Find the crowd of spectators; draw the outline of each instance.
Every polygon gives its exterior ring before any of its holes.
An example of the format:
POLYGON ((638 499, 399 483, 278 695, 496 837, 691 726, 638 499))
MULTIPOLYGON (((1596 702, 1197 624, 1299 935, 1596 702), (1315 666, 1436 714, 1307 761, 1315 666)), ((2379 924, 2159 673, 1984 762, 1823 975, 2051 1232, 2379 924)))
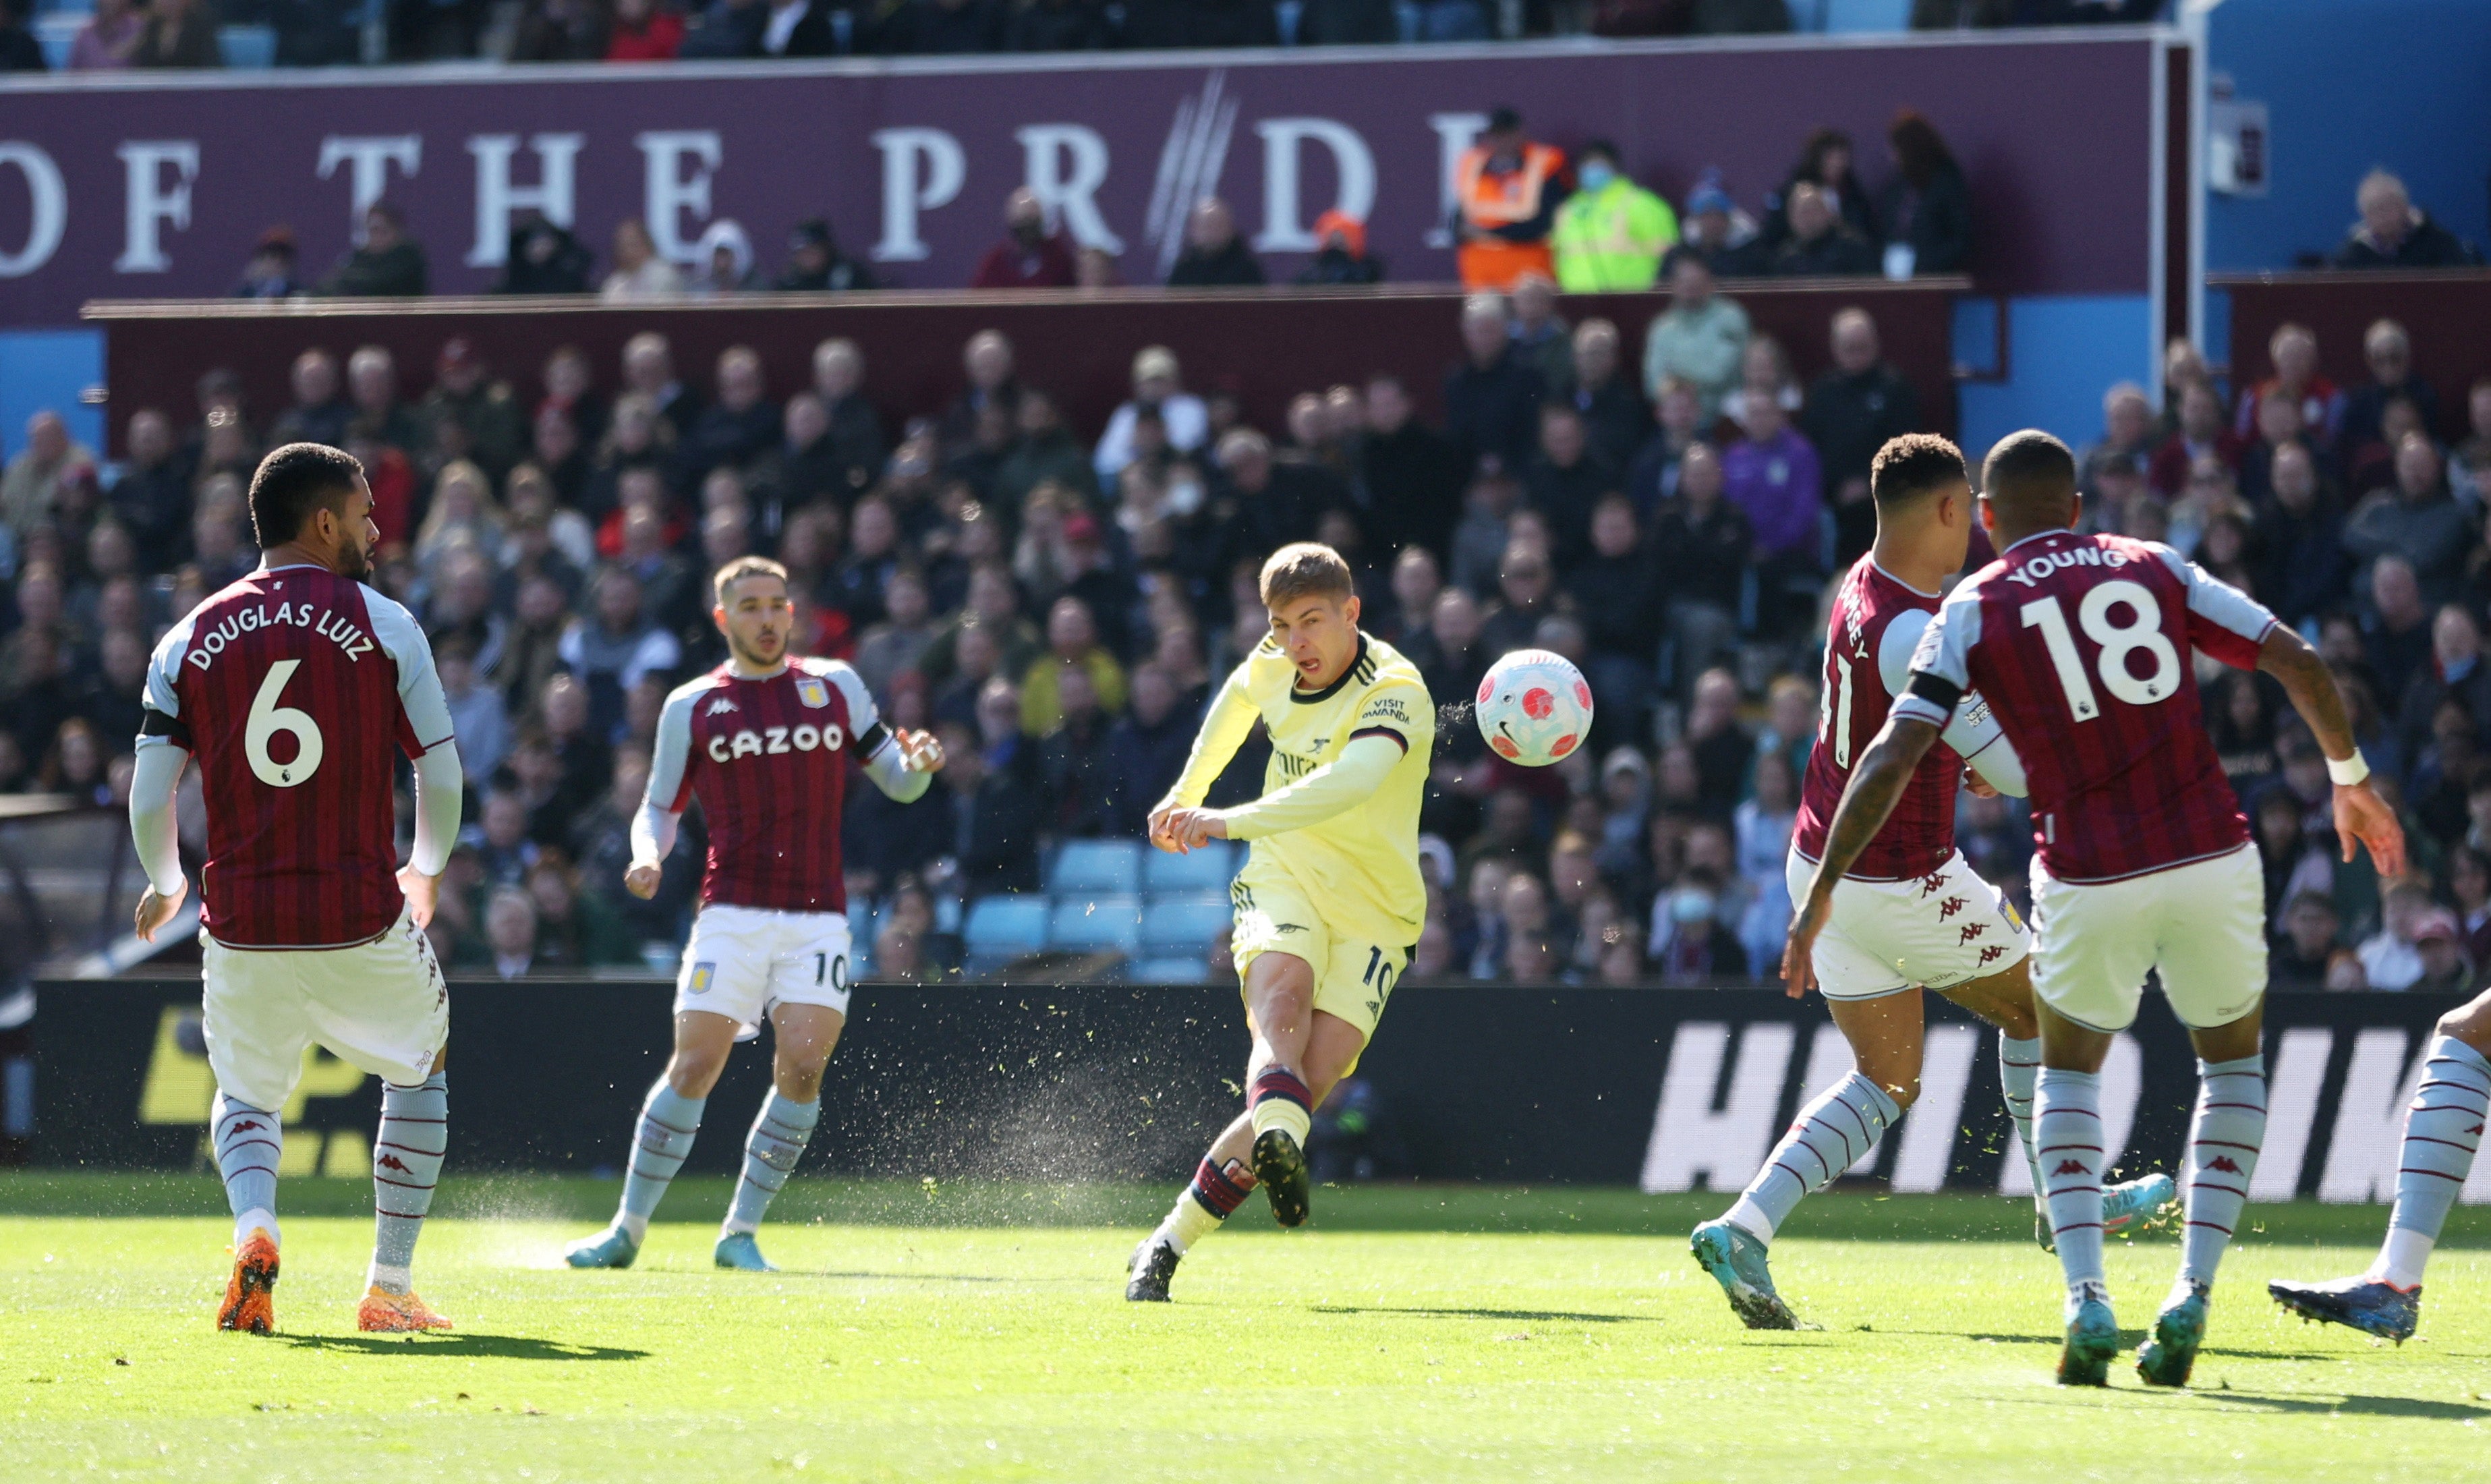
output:
MULTIPOLYGON (((1467 696, 1497 654, 1537 643, 1575 656, 1600 689, 1597 748, 1550 772, 1516 771, 1450 720, 1426 813, 1442 890, 1421 961, 1430 973, 1739 975, 1765 960, 1780 909, 1751 888, 1787 820, 1813 712, 1805 672, 1817 588, 1869 529, 1852 514, 1875 442, 1918 423, 1909 384, 1880 358, 1874 322, 1851 309, 1830 326, 1834 367, 1805 389, 1690 255, 1641 354, 1605 319, 1568 325, 1544 281, 1466 301, 1439 423, 1417 415, 1425 394, 1388 376, 1304 392, 1269 433, 1245 422, 1233 395, 1188 392, 1187 368, 1158 345, 1133 356, 1130 397, 1095 429, 1066 427, 1040 364, 992 330, 964 345, 957 394, 947 406, 881 406, 853 343, 823 341, 805 387, 772 386, 749 349, 681 368, 662 335, 639 334, 611 367, 559 345, 538 366, 491 366, 461 337, 411 367, 379 346, 301 352, 285 406, 249 406, 230 369, 205 371, 192 408, 133 411, 111 469, 44 413, 0 477, 2 788, 58 790, 108 804, 123 791, 146 653, 169 622, 253 564, 243 486, 264 448, 300 437, 344 446, 369 470, 387 554, 375 581, 414 608, 433 639, 475 792, 437 936, 446 959, 482 968, 624 962, 679 940, 700 858, 696 827, 654 903, 619 890, 650 735, 666 689, 719 658, 702 575, 735 555, 766 550, 797 574, 805 648, 855 662, 896 723, 942 733, 953 762, 927 798, 908 806, 858 790, 847 857, 853 893, 912 920, 952 899, 1039 887, 1046 850, 1063 838, 1130 834, 1180 767, 1210 687, 1264 630, 1252 574, 1276 543, 1325 538, 1358 565, 1367 626, 1414 656, 1440 697, 1467 696), (1685 916, 1708 892, 1716 932, 1685 916)), ((1213 794, 1224 801, 1259 791, 1264 754, 1251 744, 1213 794)))
MULTIPOLYGON (((775 386, 747 347, 692 367, 655 331, 635 335, 611 366, 558 345, 538 365, 491 365, 462 337, 413 366, 377 345, 301 352, 283 407, 249 406, 231 369, 205 369, 192 407, 134 410, 110 468, 44 413, 0 477, 0 787, 120 798, 147 651, 168 623, 254 562, 243 487, 263 450, 298 438, 341 445, 369 470, 388 555, 376 577, 432 634, 476 793, 437 937, 446 959, 505 972, 632 961, 679 942, 700 858, 696 821, 653 903, 619 886, 659 703, 673 683, 718 660, 702 574, 746 552, 774 554, 796 573, 806 649, 855 662, 895 723, 943 733, 952 766, 916 804, 857 791, 847 858, 853 894, 894 925, 883 973, 936 973, 956 961, 954 903, 1040 886, 1048 849, 1066 838, 1130 835, 1180 766, 1210 687, 1264 629, 1252 573, 1281 541, 1327 539, 1357 567, 1367 627, 1412 655, 1441 700, 1466 697, 1495 655, 1537 645, 1581 663, 1600 702, 1592 744, 1550 771, 1512 769, 1449 712, 1425 811, 1435 898, 1414 969, 1497 979, 1738 978, 1771 973, 1789 909, 1779 870, 1810 741, 1828 585, 1873 537, 1866 470, 1884 439, 1927 425, 1915 385, 1884 357, 1874 317, 1847 306, 1826 323, 1824 370, 1808 382, 1714 276, 1721 240, 1699 208, 1666 268, 1667 304, 1645 325, 1579 318, 1543 275, 1465 298, 1441 389, 1384 376, 1303 392, 1269 429, 1248 422, 1223 378, 1154 345, 1133 354, 1129 396, 1097 426, 1068 427, 1043 361, 991 329, 969 338, 948 404, 891 406, 853 342, 822 341, 802 387, 775 386)), ((2382 319, 2365 335, 2359 384, 2330 383, 2306 328, 2278 330, 2264 373, 2226 389, 2188 345, 2174 345, 2159 403, 2139 385, 2112 387, 2083 462, 2088 527, 2169 541, 2313 636, 2338 674, 2383 785, 2407 812, 2415 869, 2394 883, 2331 858, 2323 759, 2270 683, 2209 670, 2206 713, 2266 857, 2278 982, 2400 988, 2491 966, 2491 664, 2480 654, 2491 610, 2491 380, 2437 389, 2416 377, 2411 331, 2382 319)), ((1871 215, 1838 136, 1819 134, 1776 202, 1794 242, 1871 215)), ((2030 843, 2020 803, 1965 799, 1961 838, 1975 864, 2020 895, 2030 843)), ((422 278, 423 257, 385 205, 337 276, 422 278)), ((601 291, 625 303, 682 285, 628 225, 601 291)), ((1243 252, 1223 207, 1204 202, 1188 259, 1209 275, 1243 252)), ((790 242, 787 275, 862 273, 811 223, 790 242)), ((532 271, 589 273, 575 243, 520 226, 532 271)), ((1259 789, 1263 752, 1250 744, 1212 795, 1224 802, 1259 789)), ((712 276, 750 277, 749 247, 721 238, 712 276)), ((266 242, 253 278, 289 279, 284 243, 266 242)), ((991 269, 1045 247, 1043 232, 999 246, 991 269)))
MULTIPOLYGON (((95 0, 95 21, 77 37, 67 65, 73 70, 223 66, 216 31, 218 20, 269 25, 278 66, 321 66, 370 60, 420 62, 485 57, 519 62, 656 62, 688 59, 877 56, 1458 42, 1554 36, 1663 37, 1790 32, 1796 23, 1790 0, 533 0, 513 9, 479 0, 390 0, 367 43, 364 0, 95 0)), ((2166 0, 1915 0, 1910 22, 1917 29, 2147 21, 2163 12, 2166 0)), ((0 0, 0 71, 44 69, 44 54, 25 30, 26 0, 0 0)))
POLYGON ((2265 376, 2242 380, 2228 397, 2189 347, 2174 345, 2160 407, 2133 383, 2109 389, 2101 436, 2082 456, 2090 526, 2166 541, 2260 600, 2316 643, 2335 674, 2385 793, 2401 809, 2412 847, 2408 876, 2381 883, 2367 862, 2337 859, 2323 754, 2271 680, 2205 666, 2207 720, 2266 861, 2269 916, 2278 931, 2273 972, 2279 987, 2470 989, 2491 971, 2491 674, 2481 652, 2491 602, 2491 540, 2486 540, 2485 495, 2491 493, 2491 374, 2463 387, 2433 388, 2414 372, 2414 330, 2382 318, 2362 337, 2366 376, 2340 387, 2318 370, 2320 344, 2308 328, 2287 323, 2272 334, 2265 376))
MULTIPOLYGON (((1529 139, 1513 110, 1498 108, 1481 142, 1459 160, 1458 272, 1465 286, 1549 303, 1557 292, 1649 291, 1691 259, 1714 277, 1864 277, 1963 273, 1973 248, 1971 200, 1962 171, 1926 117, 1906 107, 1887 131, 1893 170, 1873 194, 1855 175, 1850 136, 1828 127, 1813 131, 1781 187, 1759 199, 1761 218, 1741 208, 1710 170, 1678 210, 1626 173, 1618 146, 1589 140, 1574 156, 1529 139), (1528 190, 1517 190, 1512 176, 1528 171, 1528 190)), ((609 303, 651 303, 763 292, 855 292, 884 287, 870 264, 845 251, 826 218, 798 221, 766 268, 747 228, 729 218, 712 220, 683 265, 660 256, 644 222, 627 218, 612 228, 604 260, 573 230, 530 210, 515 218, 493 294, 597 296, 609 303)), ((240 299, 425 297, 431 289, 428 253, 396 204, 383 200, 365 209, 362 240, 316 277, 304 268, 290 228, 272 227, 253 244, 230 295, 240 299)), ((1021 187, 1005 198, 1001 235, 979 259, 964 286, 982 290, 1124 287, 1118 257, 1051 221, 1037 192, 1021 187)), ((1225 200, 1205 195, 1187 214, 1182 244, 1162 280, 1171 288, 1256 287, 1273 281, 1225 200)), ((1312 224, 1318 249, 1290 280, 1300 286, 1353 287, 1384 282, 1388 265, 1367 247, 1365 223, 1334 208, 1312 224)))

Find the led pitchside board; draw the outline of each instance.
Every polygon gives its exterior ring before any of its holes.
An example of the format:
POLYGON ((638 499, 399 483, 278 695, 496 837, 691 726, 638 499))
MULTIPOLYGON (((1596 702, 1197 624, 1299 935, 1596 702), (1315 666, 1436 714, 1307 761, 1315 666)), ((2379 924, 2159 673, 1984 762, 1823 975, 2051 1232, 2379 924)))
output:
MULTIPOLYGON (((1420 983, 1402 987, 1361 1067, 1360 1128, 1318 1123, 1318 1161, 1354 1141, 1384 1176, 1462 1181, 1638 1185, 1650 1192, 1740 1189, 1805 1098, 1849 1071, 1849 1053, 1820 1007, 1763 989, 1536 988, 1420 983), (1492 1066, 1504 1095, 1482 1102, 1475 1074, 1492 1066)), ((840 1137, 816 1148, 809 1173, 1079 1181, 1181 1178, 1211 1131, 1235 1111, 1246 1039, 1229 985, 866 985, 823 1090, 840 1137)), ((669 983, 536 979, 453 983, 454 1178, 496 1171, 595 1171, 619 1164, 637 1104, 665 1062, 669 983)), ((198 1032, 196 980, 46 981, 38 988, 35 1164, 51 1167, 206 1169, 202 1150, 213 1083, 198 1032)), ((2362 1203, 2392 1198, 2400 1122, 2435 1020, 2456 1002, 2443 995, 2302 993, 2272 996, 2268 1008, 2271 1111, 2254 1198, 2362 1203)), ((1949 1189, 2022 1195, 2030 1183, 1998 1095, 1995 1033, 1933 996, 1921 1101, 1855 1172, 1901 1192, 1949 1189)), ((2189 1044, 2155 996, 2119 1042, 2104 1067, 2104 1121, 2129 1171, 2176 1168, 2197 1082, 2189 1044)), ((316 1050, 285 1117, 289 1173, 361 1176, 378 1098, 374 1080, 316 1050)), ((769 1077, 765 1056, 738 1056, 715 1094, 722 1106, 750 1106, 769 1077)), ((714 1139, 694 1150, 693 1173, 727 1174, 740 1156, 737 1140, 714 1139)), ((2491 1201, 2491 1161, 2481 1163, 2464 1196, 2491 1201)))

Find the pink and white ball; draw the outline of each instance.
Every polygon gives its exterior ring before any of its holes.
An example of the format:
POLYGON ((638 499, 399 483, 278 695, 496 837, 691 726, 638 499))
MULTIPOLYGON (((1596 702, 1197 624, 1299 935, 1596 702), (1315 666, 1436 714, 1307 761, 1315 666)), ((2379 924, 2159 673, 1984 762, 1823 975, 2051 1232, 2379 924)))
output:
POLYGON ((1546 767, 1573 752, 1582 743, 1594 716, 1593 693, 1578 668, 1563 656, 1542 649, 1509 652, 1489 669, 1478 692, 1475 719, 1485 741, 1501 757, 1523 767, 1546 767))

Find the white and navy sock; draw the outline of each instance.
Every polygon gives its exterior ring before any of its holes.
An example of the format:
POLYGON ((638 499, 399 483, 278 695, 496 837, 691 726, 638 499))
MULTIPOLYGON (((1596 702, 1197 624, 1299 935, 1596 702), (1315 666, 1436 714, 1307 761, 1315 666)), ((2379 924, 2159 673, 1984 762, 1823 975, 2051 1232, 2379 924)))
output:
POLYGON ((763 1104, 747 1137, 742 1175, 723 1230, 729 1234, 756 1232, 772 1200, 778 1194, 802 1156, 819 1121, 820 1101, 795 1102, 774 1088, 763 1104))
POLYGON ((682 1096, 662 1078, 651 1089, 638 1121, 633 1148, 616 1221, 635 1244, 644 1240, 648 1224, 671 1181, 692 1149, 706 1099, 682 1096))
POLYGON ((2181 1281, 2210 1287, 2244 1207, 2263 1142, 2267 1119, 2267 1086, 2262 1054, 2221 1062, 2199 1062, 2201 1084, 2182 1176, 2185 1216, 2181 1281))
POLYGON ((1254 1189, 1257 1181, 1244 1161, 1232 1160, 1216 1166, 1208 1156, 1201 1161, 1195 1175, 1154 1235, 1168 1241, 1181 1257, 1195 1242, 1218 1229, 1254 1189))
POLYGON ((2042 1186, 2036 1151, 2035 1109, 2036 1087, 2041 1057, 2040 1040, 2009 1038, 2002 1034, 1999 1044, 1999 1064, 2003 1099, 2032 1176, 2032 1186, 2037 1204, 2042 1200, 2042 1186))
POLYGON ((2035 1129, 2036 1151, 2047 1212, 2071 1300, 2103 1287, 2103 1174, 2107 1159, 2098 1107, 2099 1074, 2043 1066, 2037 1079, 2035 1129))
POLYGON ((1902 1114, 1895 1100, 1856 1069, 1806 1106, 1724 1218, 1767 1243, 1803 1196, 1825 1187, 1861 1158, 1902 1114))
POLYGON ((413 1252, 436 1187, 446 1149, 446 1074, 436 1070, 423 1083, 410 1088, 383 1083, 381 1117, 372 1152, 376 1225, 374 1249, 366 1282, 391 1294, 409 1293, 413 1252))
POLYGON ((2400 1148, 2397 1192, 2388 1235, 2370 1274, 2407 1291, 2418 1287, 2446 1218, 2471 1171, 2491 1107, 2491 1062, 2465 1042, 2443 1034, 2433 1039, 2414 1102, 2409 1109, 2400 1148))
POLYGON ((1303 1150, 1309 1139, 1311 1112, 1315 1101, 1301 1076, 1285 1066, 1270 1066, 1255 1077, 1249 1091, 1249 1118, 1257 1137, 1275 1128, 1286 1132, 1303 1150))

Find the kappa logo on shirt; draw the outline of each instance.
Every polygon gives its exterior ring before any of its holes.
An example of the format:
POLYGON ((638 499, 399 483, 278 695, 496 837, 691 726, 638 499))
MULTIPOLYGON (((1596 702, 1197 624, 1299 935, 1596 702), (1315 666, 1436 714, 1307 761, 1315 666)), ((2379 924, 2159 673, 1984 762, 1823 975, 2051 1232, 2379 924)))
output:
POLYGON ((719 697, 709 703, 705 714, 716 715, 724 713, 737 713, 741 708, 729 697, 719 697))
POLYGON ((2054 1176, 2082 1175, 2091 1173, 2089 1169, 2078 1160, 2072 1157, 2062 1161, 2058 1167, 2050 1173, 2054 1176))

